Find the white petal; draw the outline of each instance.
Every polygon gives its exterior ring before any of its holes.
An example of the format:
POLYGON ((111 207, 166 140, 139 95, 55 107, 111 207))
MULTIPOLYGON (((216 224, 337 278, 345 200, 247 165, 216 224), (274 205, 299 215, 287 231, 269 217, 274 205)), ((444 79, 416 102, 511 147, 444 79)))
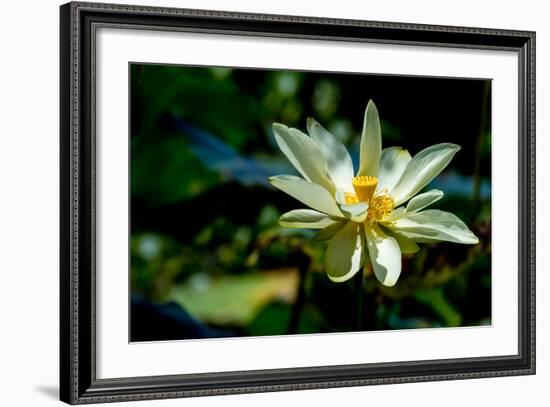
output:
POLYGON ((360 146, 360 167, 357 176, 377 176, 380 162, 381 150, 381 130, 379 117, 377 109, 372 99, 368 104, 365 112, 364 119, 363 128, 360 146))
POLYGON ((419 251, 419 246, 411 239, 393 231, 387 228, 383 231, 388 235, 395 238, 399 244, 400 248, 402 254, 413 254, 419 251))
POLYGON ((278 146, 298 172, 307 180, 322 186, 334 194, 334 185, 328 176, 327 165, 319 147, 315 141, 308 136, 297 129, 289 128, 281 124, 275 123, 273 126, 274 136, 278 146))
MULTIPOLYGON (((335 198, 336 202, 340 205, 344 205, 346 201, 346 192, 349 191, 351 191, 348 189, 340 188, 336 190, 335 194, 335 198)), ((351 189, 352 192, 354 190, 352 189, 351 189)))
POLYGON ((395 209, 388 215, 383 219, 383 222, 394 222, 394 221, 403 217, 406 215, 405 209, 404 207, 400 207, 395 209))
POLYGON ((323 241, 330 240, 346 225, 348 221, 346 220, 342 220, 344 221, 338 221, 328 226, 321 230, 316 234, 315 234, 313 238, 314 240, 323 241))
POLYGON ((320 125, 317 121, 312 118, 308 118, 307 123, 308 131, 311 137, 318 145, 327 163, 328 173, 336 188, 342 188, 353 189, 352 182, 354 175, 352 160, 345 146, 334 136, 320 125))
POLYGON ((400 275, 402 266, 401 251, 398 241, 393 237, 387 235, 377 226, 365 226, 365 231, 369 256, 372 263, 375 275, 380 282, 386 286, 394 286, 400 275))
POLYGON ((397 241, 398 242, 400 247, 401 253, 406 254, 414 254, 418 252, 420 248, 419 247, 414 240, 408 238, 402 235, 396 233, 394 237, 397 241))
POLYGON ((360 270, 364 261, 364 236, 361 230, 361 225, 353 222, 348 222, 335 236, 328 244, 325 259, 325 265, 327 274, 330 279, 335 282, 342 282, 349 279, 360 270))
POLYGON ((397 206, 406 201, 413 196, 423 188, 447 166, 460 147, 456 144, 442 143, 426 148, 412 158, 408 164, 401 178, 397 183, 391 192, 391 194, 397 206))
POLYGON ((369 204, 364 202, 360 202, 355 204, 344 204, 339 206, 343 214, 348 217, 355 222, 362 222, 366 219, 368 212, 369 204))
POLYGON ((442 191, 435 189, 423 193, 415 196, 407 203, 406 212, 411 213, 417 212, 426 207, 441 199, 444 195, 442 191))
POLYGON ((298 209, 284 213, 279 219, 279 225, 291 228, 299 228, 322 229, 337 222, 337 221, 325 214, 320 212, 308 209, 298 209))
POLYGON ((381 154, 380 166, 378 176, 378 190, 387 189, 390 193, 401 177, 411 158, 411 157, 408 151, 400 147, 390 147, 383 150, 381 154))
POLYGON ((467 244, 476 244, 479 240, 458 217, 451 213, 439 210, 427 210, 425 211, 409 214, 387 226, 392 230, 405 236, 421 242, 446 241, 467 244))
POLYGON ((270 177, 269 180, 272 185, 313 209, 333 216, 342 217, 343 215, 339 209, 333 197, 325 188, 296 176, 288 175, 281 175, 279 176, 270 177))

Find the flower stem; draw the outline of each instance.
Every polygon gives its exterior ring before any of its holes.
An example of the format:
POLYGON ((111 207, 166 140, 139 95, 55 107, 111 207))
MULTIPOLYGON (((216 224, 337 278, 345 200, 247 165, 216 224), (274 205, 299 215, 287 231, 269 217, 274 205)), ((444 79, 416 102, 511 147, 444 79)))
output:
POLYGON ((362 287, 363 279, 363 274, 361 269, 354 277, 354 285, 355 305, 356 309, 355 318, 355 330, 358 331, 363 330, 363 286, 362 287))
POLYGON ((299 284, 296 299, 292 307, 291 314, 289 322, 288 330, 288 334, 296 334, 298 330, 299 321, 303 308, 305 304, 305 270, 300 269, 299 274, 299 284))
POLYGON ((296 299, 292 307, 288 328, 287 330, 288 334, 296 334, 298 330, 300 319, 305 303, 306 297, 305 286, 306 274, 309 267, 310 260, 306 255, 299 253, 294 253, 291 257, 292 262, 297 266, 299 274, 299 280, 297 290, 296 299))

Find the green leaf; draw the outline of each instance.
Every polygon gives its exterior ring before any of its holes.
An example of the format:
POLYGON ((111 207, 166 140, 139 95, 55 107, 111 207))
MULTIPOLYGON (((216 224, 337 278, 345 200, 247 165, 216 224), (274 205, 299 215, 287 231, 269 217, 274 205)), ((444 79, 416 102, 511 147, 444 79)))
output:
POLYGON ((295 300, 298 282, 298 274, 296 269, 277 269, 279 270, 248 273, 239 275, 228 275, 217 277, 212 277, 205 273, 196 274, 183 285, 175 288, 171 294, 170 299, 180 304, 192 315, 202 321, 220 326, 226 325, 239 326, 247 326, 267 304, 276 300, 287 303, 291 303, 295 300))

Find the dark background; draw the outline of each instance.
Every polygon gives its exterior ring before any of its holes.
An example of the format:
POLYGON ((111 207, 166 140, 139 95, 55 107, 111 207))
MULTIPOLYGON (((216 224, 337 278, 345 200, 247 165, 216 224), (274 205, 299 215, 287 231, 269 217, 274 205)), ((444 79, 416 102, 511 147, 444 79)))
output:
POLYGON ((490 241, 490 99, 490 81, 485 80, 414 77, 131 64, 131 88, 131 341, 341 331, 354 330, 352 283, 332 283, 323 272, 324 243, 311 241, 311 231, 283 229, 277 226, 278 215, 304 205, 268 185, 267 176, 294 172, 274 143, 270 124, 278 122, 305 130, 306 118, 311 115, 342 140, 356 161, 365 106, 370 98, 376 103, 382 122, 383 147, 403 146, 413 155, 429 145, 450 141, 463 147, 448 167, 430 186, 443 190, 446 196, 434 206, 457 214, 480 238, 480 245, 472 246, 444 243, 426 245, 414 256, 403 256, 403 272, 395 288, 382 287, 373 276, 365 278, 364 325, 367 330, 468 326, 490 323, 491 308, 490 241))

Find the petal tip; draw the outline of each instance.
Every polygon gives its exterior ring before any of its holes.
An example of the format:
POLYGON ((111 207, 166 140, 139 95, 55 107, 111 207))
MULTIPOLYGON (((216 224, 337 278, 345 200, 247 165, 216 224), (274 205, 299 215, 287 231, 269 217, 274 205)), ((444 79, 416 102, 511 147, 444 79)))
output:
POLYGON ((382 284, 383 285, 387 287, 391 287, 395 286, 395 285, 397 282, 397 280, 393 281, 385 282, 387 281, 381 282, 382 284))
POLYGON ((278 188, 277 185, 277 181, 281 179, 283 177, 280 175, 276 176, 272 176, 268 177, 268 181, 273 187, 278 188))
POLYGON ((280 123, 275 122, 273 123, 272 124, 272 128, 274 132, 283 131, 287 129, 288 129, 288 127, 280 123))
POLYGON ((451 143, 449 143, 450 148, 454 150, 456 152, 458 152, 461 148, 461 146, 457 144, 451 143))
POLYGON ((367 109, 372 108, 377 109, 376 105, 372 99, 369 99, 368 103, 367 104, 367 109))
POLYGON ((338 283, 342 283, 347 281, 353 277, 359 270, 356 271, 352 273, 349 273, 343 276, 337 277, 332 275, 327 271, 326 276, 333 282, 338 283))

